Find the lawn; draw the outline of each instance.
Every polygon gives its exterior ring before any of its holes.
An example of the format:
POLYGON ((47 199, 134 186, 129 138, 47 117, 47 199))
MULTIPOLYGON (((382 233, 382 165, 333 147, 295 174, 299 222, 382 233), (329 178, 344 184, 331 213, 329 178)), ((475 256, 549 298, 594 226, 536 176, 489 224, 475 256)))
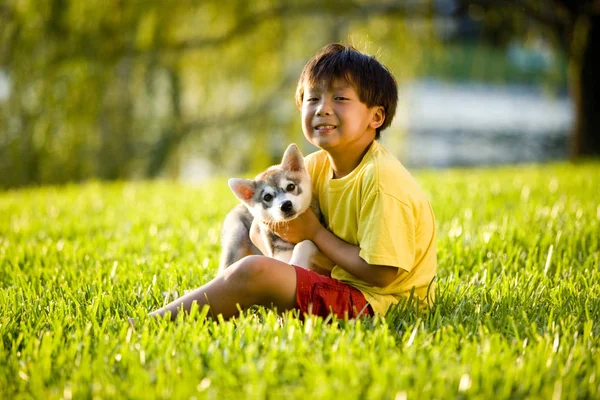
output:
POLYGON ((209 280, 215 275, 219 253, 219 230, 224 214, 237 202, 222 179, 196 186, 164 182, 107 184, 101 183, 0 192, 0 399, 57 398, 196 398, 201 399, 244 398, 379 399, 448 398, 600 398, 600 162, 575 165, 565 163, 495 168, 416 172, 416 177, 431 198, 438 222, 438 255, 437 306, 428 314, 401 307, 383 317, 354 321, 311 319, 301 322, 292 313, 280 318, 272 310, 255 309, 228 323, 205 318, 201 309, 173 323, 145 319, 146 312, 209 280), (126 323, 127 315, 141 318, 135 330, 126 323))

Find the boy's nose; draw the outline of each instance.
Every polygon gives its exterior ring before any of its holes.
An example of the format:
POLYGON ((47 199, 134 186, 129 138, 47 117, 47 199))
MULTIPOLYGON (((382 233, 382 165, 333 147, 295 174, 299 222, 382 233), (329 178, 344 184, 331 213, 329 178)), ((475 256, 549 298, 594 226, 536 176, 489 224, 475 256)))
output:
POLYGON ((319 116, 331 115, 331 108, 329 102, 325 101, 321 101, 316 111, 316 115, 319 116))

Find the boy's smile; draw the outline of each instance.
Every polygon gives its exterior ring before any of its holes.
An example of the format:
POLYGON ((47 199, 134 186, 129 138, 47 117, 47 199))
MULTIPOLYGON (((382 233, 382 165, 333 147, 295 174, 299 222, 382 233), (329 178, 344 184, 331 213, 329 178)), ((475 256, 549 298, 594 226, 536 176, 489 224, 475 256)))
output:
POLYGON ((329 132, 333 131, 336 127, 335 125, 324 124, 320 124, 314 128, 321 134, 329 133, 329 132))
POLYGON ((368 107, 361 101, 355 88, 343 79, 335 79, 330 82, 326 82, 318 87, 305 87, 302 105, 302 116, 303 130, 306 137, 312 144, 327 151, 363 151, 375 139, 376 129, 384 120, 383 112, 381 107, 368 107))

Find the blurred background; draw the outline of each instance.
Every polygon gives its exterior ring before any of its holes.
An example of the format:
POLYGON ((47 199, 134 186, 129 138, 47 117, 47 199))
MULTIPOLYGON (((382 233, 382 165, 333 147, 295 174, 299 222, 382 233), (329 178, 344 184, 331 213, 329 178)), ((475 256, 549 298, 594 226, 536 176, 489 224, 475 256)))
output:
POLYGON ((302 67, 323 44, 341 41, 377 57, 394 72, 400 87, 399 109, 392 127, 383 132, 382 140, 408 167, 423 168, 535 162, 600 155, 600 119, 597 98, 600 89, 600 0, 439 0, 423 1, 199 0, 0 0, 0 188, 85 181, 90 179, 115 180, 164 178, 197 181, 216 174, 227 175, 256 171, 279 161, 287 143, 298 142, 306 154, 314 149, 304 140, 293 94, 302 67))

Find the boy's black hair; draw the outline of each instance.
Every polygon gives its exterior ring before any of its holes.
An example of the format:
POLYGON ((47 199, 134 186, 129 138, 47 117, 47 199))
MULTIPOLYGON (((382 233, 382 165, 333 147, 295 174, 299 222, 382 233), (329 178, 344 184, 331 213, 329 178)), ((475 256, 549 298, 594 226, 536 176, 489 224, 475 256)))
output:
POLYGON ((361 101, 369 107, 380 106, 384 107, 385 117, 384 122, 376 131, 376 139, 380 138, 380 132, 390 125, 395 115, 398 95, 396 80, 388 69, 373 57, 360 52, 351 46, 335 43, 323 47, 305 66, 299 79, 296 94, 296 101, 298 108, 302 106, 305 85, 315 87, 321 82, 329 82, 333 79, 344 79, 355 88, 361 101))

